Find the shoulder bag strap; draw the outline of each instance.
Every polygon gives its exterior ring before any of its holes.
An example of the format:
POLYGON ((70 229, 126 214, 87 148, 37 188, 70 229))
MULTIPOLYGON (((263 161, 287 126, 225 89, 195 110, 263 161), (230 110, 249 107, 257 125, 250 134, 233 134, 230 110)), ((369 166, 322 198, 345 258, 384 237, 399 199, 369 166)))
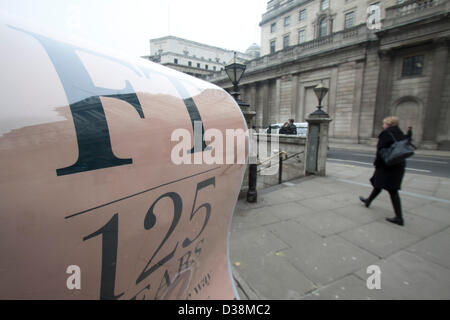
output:
POLYGON ((398 142, 397 141, 394 136, 389 130, 388 132, 391 136, 393 138, 394 142, 398 142))

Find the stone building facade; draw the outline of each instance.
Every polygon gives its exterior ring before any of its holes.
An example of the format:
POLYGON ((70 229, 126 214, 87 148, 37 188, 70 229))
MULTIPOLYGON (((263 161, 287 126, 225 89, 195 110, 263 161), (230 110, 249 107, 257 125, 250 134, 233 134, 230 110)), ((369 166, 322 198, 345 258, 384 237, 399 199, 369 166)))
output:
MULTIPOLYGON (((400 117, 402 130, 412 125, 414 143, 424 148, 437 149, 450 149, 450 60, 449 56, 450 36, 450 0, 368 1, 364 0, 271 0, 261 22, 261 57, 248 62, 246 71, 240 83, 241 99, 250 104, 252 110, 256 112, 255 123, 256 128, 263 128, 272 123, 283 122, 290 118, 295 118, 296 122, 301 122, 316 108, 317 102, 313 89, 320 81, 328 87, 329 91, 323 102, 325 111, 333 118, 329 133, 331 142, 360 143, 375 143, 385 116, 396 115, 400 117), (283 36, 287 33, 296 34, 306 26, 306 39, 300 43, 291 41, 287 47, 276 47, 274 53, 270 52, 270 26, 274 23, 284 26, 285 16, 290 16, 290 26, 272 35, 277 43, 282 43, 283 36), (373 5, 379 6, 381 29, 374 29, 366 10, 373 5), (294 24, 305 7, 307 21, 294 24), (323 19, 328 19, 325 29, 323 19), (352 19, 347 15, 353 11, 352 19)), ((232 86, 224 72, 219 72, 205 78, 227 89, 232 86)))
MULTIPOLYGON (((234 51, 216 47, 173 36, 164 37, 150 40, 150 56, 142 57, 180 71, 197 77, 201 77, 217 71, 223 70, 225 65, 230 62, 234 56, 234 51)), ((243 61, 248 61, 254 58, 257 54, 258 48, 253 47, 249 48, 250 53, 245 53, 237 52, 237 58, 243 61)))

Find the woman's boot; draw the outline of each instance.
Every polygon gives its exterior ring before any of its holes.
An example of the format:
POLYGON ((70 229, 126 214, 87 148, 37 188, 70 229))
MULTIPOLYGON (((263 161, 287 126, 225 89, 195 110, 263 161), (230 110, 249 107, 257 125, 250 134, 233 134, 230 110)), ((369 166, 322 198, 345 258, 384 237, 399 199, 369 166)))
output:
POLYGON ((368 208, 373 200, 378 196, 381 191, 381 189, 374 188, 370 195, 367 199, 360 196, 359 198, 364 204, 366 208, 368 208))
POLYGON ((402 216, 401 201, 399 196, 398 191, 390 191, 391 200, 395 214, 395 218, 386 218, 386 220, 392 223, 403 226, 404 225, 404 221, 402 216))

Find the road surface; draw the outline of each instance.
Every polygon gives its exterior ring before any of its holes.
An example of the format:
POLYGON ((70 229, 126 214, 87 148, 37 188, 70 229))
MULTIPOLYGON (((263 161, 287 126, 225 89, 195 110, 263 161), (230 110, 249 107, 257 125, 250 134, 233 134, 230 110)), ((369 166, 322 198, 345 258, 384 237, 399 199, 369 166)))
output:
MULTIPOLYGON (((407 159, 407 164, 406 171, 412 173, 421 174, 433 176, 450 178, 450 158, 445 157, 429 156, 415 155, 407 159)), ((346 150, 346 149, 329 148, 327 161, 345 163, 353 165, 368 167, 373 167, 373 162, 375 158, 375 152, 346 150)))

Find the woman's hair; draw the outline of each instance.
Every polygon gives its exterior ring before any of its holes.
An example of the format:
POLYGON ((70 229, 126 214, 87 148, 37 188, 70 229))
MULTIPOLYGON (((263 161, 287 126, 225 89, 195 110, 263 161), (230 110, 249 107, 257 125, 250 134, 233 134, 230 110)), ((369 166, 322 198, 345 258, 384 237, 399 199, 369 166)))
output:
POLYGON ((390 116, 388 117, 387 117, 383 119, 383 123, 387 124, 390 127, 394 126, 398 126, 399 124, 399 118, 395 116, 390 116))

